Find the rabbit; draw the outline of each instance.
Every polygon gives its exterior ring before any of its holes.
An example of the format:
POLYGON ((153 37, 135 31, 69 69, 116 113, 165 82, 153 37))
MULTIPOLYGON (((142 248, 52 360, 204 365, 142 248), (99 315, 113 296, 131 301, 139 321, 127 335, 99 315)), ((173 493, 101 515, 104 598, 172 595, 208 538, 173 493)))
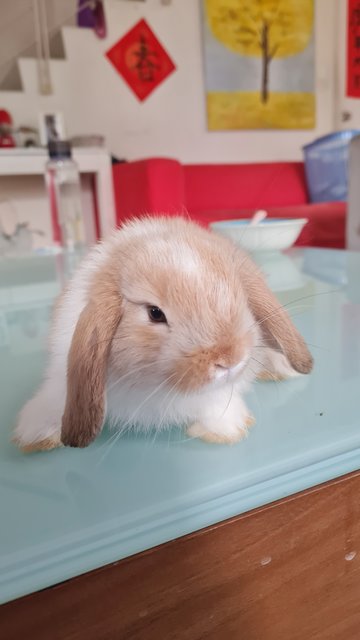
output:
POLYGON ((17 445, 24 451, 49 449, 60 446, 87 447, 101 431, 105 420, 120 429, 153 427, 161 429, 173 424, 185 427, 189 436, 217 443, 234 443, 244 437, 253 420, 242 397, 256 376, 281 378, 311 372, 313 359, 303 339, 278 301, 268 288, 261 272, 252 260, 231 241, 182 217, 159 216, 133 219, 118 229, 106 240, 92 248, 56 304, 50 338, 50 352, 45 378, 36 394, 20 412, 14 436, 17 445))

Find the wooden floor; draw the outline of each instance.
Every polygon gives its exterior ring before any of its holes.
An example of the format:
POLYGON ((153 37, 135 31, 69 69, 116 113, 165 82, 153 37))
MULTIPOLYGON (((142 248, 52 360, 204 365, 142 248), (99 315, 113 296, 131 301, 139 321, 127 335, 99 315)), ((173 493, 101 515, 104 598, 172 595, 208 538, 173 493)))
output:
POLYGON ((0 610, 0 638, 4 640, 306 640, 360 640, 360 474, 356 473, 186 537, 3 606, 0 610))

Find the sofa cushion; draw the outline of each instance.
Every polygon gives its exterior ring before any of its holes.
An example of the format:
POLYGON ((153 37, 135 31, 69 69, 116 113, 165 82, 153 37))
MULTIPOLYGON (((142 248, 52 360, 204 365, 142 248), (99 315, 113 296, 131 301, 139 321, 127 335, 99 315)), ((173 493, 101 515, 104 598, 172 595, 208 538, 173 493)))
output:
POLYGON ((185 198, 183 172, 182 165, 176 160, 164 158, 154 158, 149 160, 142 160, 126 163, 117 164, 113 166, 114 192, 118 223, 134 216, 143 215, 147 213, 163 212, 172 215, 184 211, 184 202, 185 198))
POLYGON ((185 192, 185 205, 190 214, 208 209, 213 210, 219 209, 250 208, 305 204, 308 200, 303 162, 284 162, 279 163, 192 165, 183 165, 185 192))

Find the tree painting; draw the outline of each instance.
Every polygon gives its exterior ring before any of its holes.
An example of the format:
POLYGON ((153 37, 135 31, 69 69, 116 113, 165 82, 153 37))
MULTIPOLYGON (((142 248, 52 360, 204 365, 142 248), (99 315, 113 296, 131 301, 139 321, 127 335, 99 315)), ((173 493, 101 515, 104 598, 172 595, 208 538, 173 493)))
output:
MULTIPOLYGON (((271 89, 271 71, 273 61, 289 58, 294 58, 306 50, 313 36, 314 10, 314 0, 203 0, 206 25, 212 37, 227 50, 242 57, 250 57, 259 60, 258 83, 258 102, 266 108, 273 96, 271 89)), ((286 90, 282 92, 284 103, 286 90)), ((280 100, 279 92, 274 98, 280 100)), ((238 72, 241 73, 241 65, 238 72)), ((305 98, 303 94, 303 103, 305 98)))

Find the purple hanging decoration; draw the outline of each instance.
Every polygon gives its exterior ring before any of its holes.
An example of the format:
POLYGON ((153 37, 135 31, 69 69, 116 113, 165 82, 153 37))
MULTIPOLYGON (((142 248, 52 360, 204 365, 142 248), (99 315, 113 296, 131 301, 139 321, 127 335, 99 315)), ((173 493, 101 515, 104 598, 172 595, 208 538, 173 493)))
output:
POLYGON ((96 34, 99 38, 105 38, 107 34, 106 23, 104 9, 102 0, 78 0, 78 14, 77 21, 78 27, 90 28, 93 29, 96 34))

